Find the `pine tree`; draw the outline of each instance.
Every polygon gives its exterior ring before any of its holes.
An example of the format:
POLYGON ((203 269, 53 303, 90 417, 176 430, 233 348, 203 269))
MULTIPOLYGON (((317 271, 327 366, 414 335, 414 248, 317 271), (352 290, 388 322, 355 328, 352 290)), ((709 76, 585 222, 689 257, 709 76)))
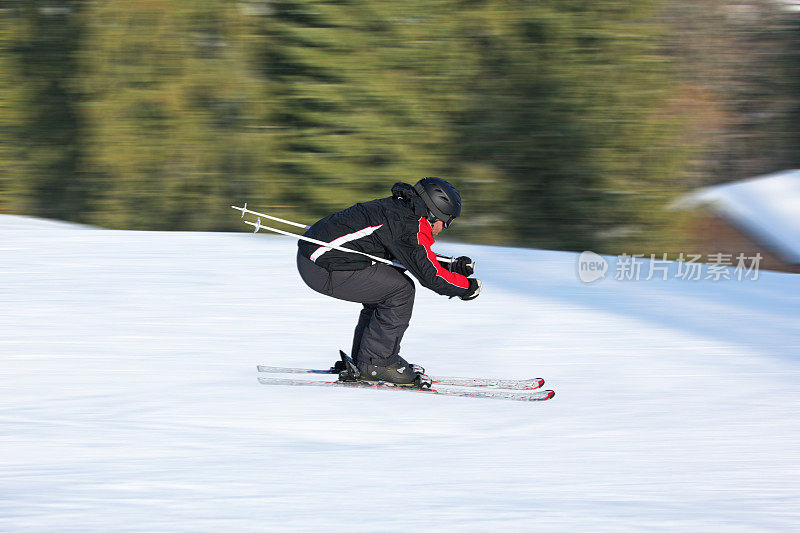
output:
POLYGON ((8 1, 3 4, 0 26, 0 67, 3 73, 0 94, 0 136, 4 137, 0 151, 0 164, 4 169, 0 192, 6 209, 42 216, 80 220, 86 191, 80 179, 79 168, 81 150, 80 123, 77 111, 78 99, 74 86, 75 61, 74 56, 81 34, 79 4, 65 0, 35 1, 8 1))
POLYGON ((0 212, 25 212, 28 195, 26 189, 27 178, 29 174, 23 154, 23 148, 20 142, 22 129, 25 122, 26 86, 24 81, 17 51, 24 38, 25 28, 20 7, 17 3, 0 7, 0 212))
POLYGON ((87 168, 92 174, 98 196, 92 219, 100 224, 115 227, 169 229, 210 229, 232 227, 235 222, 228 205, 240 201, 263 203, 274 193, 265 177, 272 154, 269 130, 264 127, 268 104, 264 96, 263 82, 254 72, 252 19, 235 3, 218 0, 184 2, 179 0, 130 2, 111 0, 92 4, 86 15, 88 33, 81 56, 88 147, 87 168))
POLYGON ((653 220, 653 206, 665 206, 671 180, 680 175, 685 150, 676 142, 676 118, 661 116, 668 98, 669 76, 665 60, 657 54, 658 30, 647 19, 649 2, 520 1, 499 3, 477 2, 464 16, 463 34, 476 59, 479 72, 466 82, 471 98, 462 122, 462 160, 491 167, 510 192, 508 213, 516 242, 551 248, 610 250, 620 238, 631 243, 630 232, 653 233, 663 221, 653 220))
POLYGON ((273 46, 264 53, 264 70, 276 103, 271 122, 279 127, 280 169, 287 179, 296 179, 286 203, 311 218, 319 217, 358 201, 387 195, 392 184, 397 180, 412 181, 447 170, 453 145, 453 133, 447 122, 453 96, 442 87, 440 69, 449 47, 443 32, 450 14, 445 8, 453 2, 400 2, 355 0, 346 2, 301 0, 270 3, 273 11, 266 21, 266 31, 273 46))

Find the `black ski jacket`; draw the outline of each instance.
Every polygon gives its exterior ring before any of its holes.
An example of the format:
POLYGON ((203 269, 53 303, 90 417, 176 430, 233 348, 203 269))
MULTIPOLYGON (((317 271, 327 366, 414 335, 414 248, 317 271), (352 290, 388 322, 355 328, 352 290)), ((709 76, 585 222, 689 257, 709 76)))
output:
MULTIPOLYGON (((448 271, 438 261, 431 247, 434 242, 431 225, 427 219, 427 207, 410 184, 399 182, 392 187, 392 196, 357 204, 319 220, 306 232, 305 236, 346 248, 357 250, 378 257, 399 261, 427 288, 445 296, 462 296, 468 291, 469 283, 465 276, 448 271)), ((366 256, 323 247, 300 239, 298 244, 300 253, 328 271, 343 270, 359 270, 371 266, 373 261, 366 256)))

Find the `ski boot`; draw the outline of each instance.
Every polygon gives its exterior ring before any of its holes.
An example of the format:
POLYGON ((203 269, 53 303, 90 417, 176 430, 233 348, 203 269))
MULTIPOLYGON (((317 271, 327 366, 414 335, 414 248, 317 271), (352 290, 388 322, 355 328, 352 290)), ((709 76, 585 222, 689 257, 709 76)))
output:
POLYGON ((432 384, 432 380, 424 374, 424 369, 416 365, 411 365, 402 358, 398 358, 397 361, 387 366, 379 366, 368 362, 360 363, 357 365, 360 376, 358 380, 370 383, 380 383, 389 384, 397 386, 421 388, 430 388, 432 384), (423 371, 417 372, 417 367, 423 371))
POLYGON ((418 365, 408 363, 402 358, 389 367, 357 363, 340 349, 340 361, 337 361, 331 369, 331 373, 338 373, 340 381, 362 381, 368 383, 383 383, 391 385, 431 389, 432 381, 424 372, 424 368, 418 365))

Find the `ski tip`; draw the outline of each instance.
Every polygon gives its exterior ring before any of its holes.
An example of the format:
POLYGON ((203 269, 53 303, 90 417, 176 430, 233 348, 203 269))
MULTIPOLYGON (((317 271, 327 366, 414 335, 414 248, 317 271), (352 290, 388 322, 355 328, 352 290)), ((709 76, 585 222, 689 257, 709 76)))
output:
POLYGON ((546 400, 552 399, 555 395, 555 391, 551 390, 550 390, 543 391, 546 393, 546 396, 543 398, 541 399, 546 400))
POLYGON ((345 358, 347 355, 345 351, 344 353, 344 351, 340 349, 339 352, 340 356, 344 356, 345 358))

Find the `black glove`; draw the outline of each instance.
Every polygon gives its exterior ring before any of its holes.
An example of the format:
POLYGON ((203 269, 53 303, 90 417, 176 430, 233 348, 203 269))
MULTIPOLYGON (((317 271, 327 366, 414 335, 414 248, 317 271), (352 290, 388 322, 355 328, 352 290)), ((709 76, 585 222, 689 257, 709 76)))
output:
POLYGON ((474 263, 468 256, 462 256, 455 259, 451 264, 451 271, 468 277, 474 273, 474 263))
POLYGON ((469 287, 466 293, 459 297, 465 301, 475 299, 479 295, 481 288, 481 283, 479 279, 473 278, 469 278, 469 287))

